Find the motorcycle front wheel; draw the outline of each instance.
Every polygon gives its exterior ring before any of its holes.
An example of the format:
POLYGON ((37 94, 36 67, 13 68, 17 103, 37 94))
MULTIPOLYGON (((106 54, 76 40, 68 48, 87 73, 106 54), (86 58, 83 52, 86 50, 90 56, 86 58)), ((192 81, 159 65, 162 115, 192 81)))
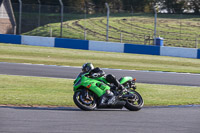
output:
POLYGON ((125 107, 126 108, 131 111, 138 111, 143 107, 144 103, 144 102, 141 96, 138 92, 134 91, 132 91, 134 96, 132 99, 128 99, 126 102, 125 107))
POLYGON ((74 93, 73 99, 75 104, 81 109, 87 111, 91 111, 95 109, 97 105, 94 95, 92 92, 88 92, 87 94, 84 92, 89 90, 82 91, 84 90, 78 90, 78 91, 74 93))

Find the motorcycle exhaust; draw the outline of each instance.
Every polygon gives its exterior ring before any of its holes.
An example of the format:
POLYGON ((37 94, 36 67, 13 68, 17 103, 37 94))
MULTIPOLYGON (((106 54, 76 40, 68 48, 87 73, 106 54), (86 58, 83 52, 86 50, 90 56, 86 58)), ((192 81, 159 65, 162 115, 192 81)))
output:
POLYGON ((125 101, 118 101, 114 104, 109 105, 107 104, 102 104, 97 107, 99 108, 109 108, 118 109, 122 109, 126 103, 125 101))

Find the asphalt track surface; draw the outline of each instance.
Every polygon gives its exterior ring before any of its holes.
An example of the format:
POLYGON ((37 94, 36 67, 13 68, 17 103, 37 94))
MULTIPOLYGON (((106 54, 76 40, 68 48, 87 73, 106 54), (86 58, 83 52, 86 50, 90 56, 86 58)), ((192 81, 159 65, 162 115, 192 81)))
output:
MULTIPOLYGON (((118 79, 125 76, 131 76, 137 79, 137 82, 141 83, 162 84, 174 85, 191 86, 200 86, 200 74, 179 73, 167 72, 162 72, 142 71, 128 70, 108 69, 103 69, 107 74, 111 74, 115 75, 118 79)), ((0 74, 15 75, 32 76, 45 77, 66 78, 75 79, 81 70, 81 68, 79 67, 58 66, 40 65, 26 64, 14 63, 10 63, 0 62, 0 74)))
POLYGON ((200 107, 176 107, 172 108, 160 107, 143 108, 141 111, 135 112, 124 110, 112 110, 90 111, 82 111, 76 108, 58 108, 54 109, 46 108, 31 108, 9 107, 0 107, 0 133, 200 133, 200 107))
MULTIPOLYGON (((47 108, 49 107, 16 107, 0 106, 0 133, 200 133, 200 105, 192 106, 179 106, 157 107, 145 107, 136 112, 129 111, 125 109, 121 110, 108 110, 86 111, 81 111, 80 109, 73 107, 47 108)), ((145 83, 166 84, 177 85, 200 86, 200 74, 184 74, 170 73, 156 72, 134 71, 125 70, 103 69, 108 73, 114 74, 118 78, 126 75, 136 77, 138 82, 145 83)), ((81 69, 77 67, 50 66, 44 65, 19 64, 15 63, 0 63, 0 74, 34 76, 64 78, 70 78, 74 79, 81 69)))

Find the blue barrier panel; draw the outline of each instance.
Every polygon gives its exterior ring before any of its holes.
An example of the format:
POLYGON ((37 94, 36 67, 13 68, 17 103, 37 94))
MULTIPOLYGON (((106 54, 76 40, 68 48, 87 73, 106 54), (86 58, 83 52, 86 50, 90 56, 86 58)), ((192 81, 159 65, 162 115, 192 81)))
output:
POLYGON ((143 54, 156 55, 160 55, 160 46, 156 46, 144 45, 128 44, 125 44, 124 49, 124 53, 128 53, 143 54))
POLYGON ((198 59, 200 59, 200 49, 198 49, 197 56, 198 59))
POLYGON ((88 49, 89 45, 89 41, 88 40, 84 40, 70 39, 56 38, 55 41, 55 47, 65 48, 78 49, 88 50, 89 48, 88 49))
POLYGON ((17 44, 21 44, 21 36, 19 35, 14 35, 4 34, 0 34, 0 43, 8 43, 17 44))

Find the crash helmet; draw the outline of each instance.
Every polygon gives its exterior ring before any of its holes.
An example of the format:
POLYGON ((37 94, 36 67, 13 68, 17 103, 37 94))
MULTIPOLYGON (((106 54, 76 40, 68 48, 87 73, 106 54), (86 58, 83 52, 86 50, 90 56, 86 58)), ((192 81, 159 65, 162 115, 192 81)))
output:
POLYGON ((93 68, 94 70, 94 67, 92 63, 85 63, 82 67, 82 71, 85 72, 90 72, 93 68))

